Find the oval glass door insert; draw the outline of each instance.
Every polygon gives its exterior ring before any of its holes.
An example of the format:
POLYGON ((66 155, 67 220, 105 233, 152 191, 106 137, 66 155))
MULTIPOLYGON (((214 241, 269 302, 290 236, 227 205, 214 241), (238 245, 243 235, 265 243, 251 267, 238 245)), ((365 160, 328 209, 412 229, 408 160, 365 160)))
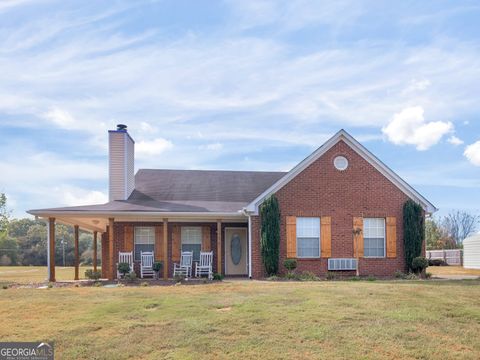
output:
POLYGON ((231 258, 234 265, 238 265, 240 262, 242 255, 242 248, 240 236, 237 234, 233 234, 231 241, 231 258))

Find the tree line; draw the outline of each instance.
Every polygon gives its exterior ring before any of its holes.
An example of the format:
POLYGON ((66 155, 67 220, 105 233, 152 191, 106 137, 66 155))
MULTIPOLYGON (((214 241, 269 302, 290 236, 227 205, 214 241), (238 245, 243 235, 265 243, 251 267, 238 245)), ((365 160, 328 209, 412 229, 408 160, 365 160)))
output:
POLYGON ((451 211, 448 215, 441 217, 434 217, 427 219, 425 229, 426 232, 425 237, 427 250, 454 249, 463 248, 463 240, 479 230, 480 216, 471 214, 466 211, 451 211))
MULTIPOLYGON (((14 219, 10 217, 11 212, 7 209, 7 199, 4 193, 0 193, 0 265, 31 265, 40 266, 47 265, 47 226, 45 221, 26 218, 14 219)), ((73 227, 57 224, 56 229, 55 259, 56 265, 74 266, 74 232, 73 227)), ((93 237, 92 233, 80 231, 79 238, 79 245, 80 263, 83 265, 91 265, 93 262, 93 237)), ((100 256, 101 250, 101 241, 97 240, 98 253, 100 256)), ((97 260, 99 265, 101 261, 101 256, 97 260)))

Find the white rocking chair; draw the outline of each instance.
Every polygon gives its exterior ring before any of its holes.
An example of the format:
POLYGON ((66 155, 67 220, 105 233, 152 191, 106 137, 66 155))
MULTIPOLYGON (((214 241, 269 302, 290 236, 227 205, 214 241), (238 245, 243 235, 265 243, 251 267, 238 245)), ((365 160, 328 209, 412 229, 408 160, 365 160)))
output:
POLYGON ((182 252, 181 255, 180 264, 176 263, 174 263, 174 272, 173 277, 179 276, 183 276, 186 278, 188 278, 192 276, 192 274, 193 252, 182 252))
POLYGON ((200 252, 200 259, 196 266, 195 271, 195 275, 196 277, 200 277, 203 275, 207 275, 209 280, 212 280, 213 278, 212 264, 213 260, 213 251, 211 252, 200 252))
POLYGON ((120 279, 121 275, 121 274, 118 270, 118 264, 121 263, 128 263, 130 267, 130 272, 133 272, 134 270, 133 252, 119 252, 117 267, 117 279, 120 279))
POLYGON ((141 252, 141 278, 145 278, 143 277, 148 276, 154 277, 154 272, 153 268, 154 256, 153 252, 141 252))

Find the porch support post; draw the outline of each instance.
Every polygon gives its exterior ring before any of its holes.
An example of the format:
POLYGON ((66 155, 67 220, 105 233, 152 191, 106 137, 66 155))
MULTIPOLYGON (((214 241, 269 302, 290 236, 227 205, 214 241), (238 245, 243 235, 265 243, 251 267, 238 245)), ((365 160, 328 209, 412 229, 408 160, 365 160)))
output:
POLYGON ((222 264, 222 237, 221 224, 221 220, 217 220, 217 271, 220 275, 221 274, 223 273, 222 264))
POLYGON ((74 227, 74 251, 75 257, 74 261, 75 271, 75 275, 74 280, 79 280, 79 227, 80 226, 76 225, 74 227))
POLYGON ((164 217, 163 222, 163 252, 164 256, 163 263, 164 263, 163 268, 163 276, 164 280, 168 280, 168 272, 169 268, 168 259, 168 219, 164 217))
POLYGON ((109 227, 108 229, 109 233, 108 237, 109 243, 109 262, 110 268, 108 272, 108 278, 109 280, 113 280, 115 275, 115 271, 114 252, 114 218, 109 218, 109 227))
POLYGON ((56 282, 55 273, 55 218, 51 217, 48 220, 48 254, 47 258, 48 266, 48 281, 52 282, 56 282))
POLYGON ((96 231, 94 231, 93 234, 93 269, 96 273, 97 269, 97 236, 98 232, 96 231))

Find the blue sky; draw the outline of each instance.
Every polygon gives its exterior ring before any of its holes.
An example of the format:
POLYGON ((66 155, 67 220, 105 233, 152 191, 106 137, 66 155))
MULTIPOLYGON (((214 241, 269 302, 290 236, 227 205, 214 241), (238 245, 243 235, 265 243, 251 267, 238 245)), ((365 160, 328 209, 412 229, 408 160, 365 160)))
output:
POLYGON ((476 1, 246 1, 87 1, 7 0, 0 2, 0 189, 7 193, 14 216, 25 216, 25 209, 102 202, 107 200, 107 131, 119 123, 126 123, 137 144, 136 168, 163 168, 259 170, 288 170, 343 127, 435 204, 444 213, 454 208, 480 212, 480 24, 480 4, 476 1))

